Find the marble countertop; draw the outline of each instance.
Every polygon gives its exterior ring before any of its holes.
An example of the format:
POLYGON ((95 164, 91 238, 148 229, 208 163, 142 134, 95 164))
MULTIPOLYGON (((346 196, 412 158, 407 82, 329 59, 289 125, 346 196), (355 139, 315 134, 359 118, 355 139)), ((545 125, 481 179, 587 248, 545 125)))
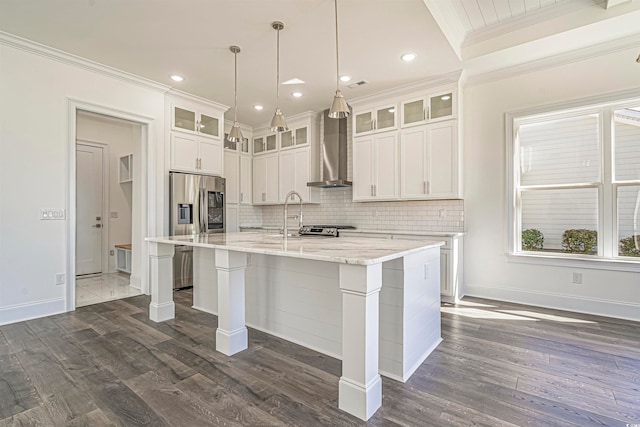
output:
POLYGON ((379 263, 397 258, 426 249, 440 247, 445 243, 441 241, 416 241, 406 240, 372 239, 357 237, 346 237, 334 238, 314 236, 289 237, 285 240, 283 235, 260 232, 235 232, 214 234, 156 237, 147 237, 146 241, 169 244, 209 248, 216 248, 242 252, 281 256, 349 264, 370 265, 379 263))
MULTIPOLYGON (((463 236, 466 232, 426 231, 418 231, 396 230, 362 229, 357 228, 358 229, 343 230, 342 233, 354 233, 383 234, 406 235, 410 235, 448 237, 458 237, 463 236)), ((280 230, 282 227, 252 225, 246 226, 239 226, 240 229, 245 230, 280 230)), ((295 228, 289 227, 291 231, 295 228)))

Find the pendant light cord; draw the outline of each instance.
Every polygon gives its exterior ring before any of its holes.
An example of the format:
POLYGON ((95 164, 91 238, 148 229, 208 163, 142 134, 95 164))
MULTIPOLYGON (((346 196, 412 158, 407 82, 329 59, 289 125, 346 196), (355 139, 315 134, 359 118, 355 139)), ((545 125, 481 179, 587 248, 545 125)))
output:
POLYGON ((279 106, 279 37, 280 29, 278 26, 277 33, 277 69, 276 86, 277 90, 276 97, 276 107, 278 110, 279 106))
POLYGON ((338 44, 338 19, 337 4, 337 0, 334 0, 335 12, 335 16, 336 38, 336 82, 337 90, 339 90, 339 65, 338 44))
POLYGON ((234 113, 234 124, 238 123, 237 122, 237 52, 234 52, 234 97, 235 95, 234 108, 235 112, 234 113))

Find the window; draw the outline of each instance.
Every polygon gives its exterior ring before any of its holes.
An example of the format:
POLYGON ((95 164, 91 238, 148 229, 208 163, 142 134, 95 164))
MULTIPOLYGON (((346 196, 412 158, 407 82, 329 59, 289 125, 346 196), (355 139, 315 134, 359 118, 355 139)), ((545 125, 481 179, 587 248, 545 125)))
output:
POLYGON ((510 116, 511 177, 512 181, 510 211, 511 225, 510 252, 514 254, 561 258, 574 258, 640 262, 640 100, 630 104, 589 106, 575 109, 531 115, 510 116))

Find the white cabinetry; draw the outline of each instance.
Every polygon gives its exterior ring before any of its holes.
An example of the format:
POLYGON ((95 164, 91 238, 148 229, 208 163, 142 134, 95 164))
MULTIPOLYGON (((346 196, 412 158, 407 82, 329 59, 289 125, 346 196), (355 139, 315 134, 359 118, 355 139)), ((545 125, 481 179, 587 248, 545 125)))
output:
POLYGON ((431 199, 454 198, 459 197, 458 190, 458 181, 457 120, 448 120, 450 121, 402 129, 400 137, 400 199, 431 199))
POLYGON ((277 204, 279 200, 278 188, 279 170, 279 160, 278 153, 273 153, 260 156, 256 156, 253 160, 253 204, 277 204))
POLYGON ((245 155, 240 155, 240 194, 239 196, 240 204, 252 204, 252 187, 253 183, 252 178, 253 175, 252 160, 251 156, 245 155))
POLYGON ((397 104, 394 103, 384 104, 384 105, 362 110, 353 114, 353 124, 354 136, 358 136, 387 131, 397 128, 397 104))
POLYGON ((457 105, 457 94, 455 90, 452 89, 448 90, 444 90, 401 101, 401 126, 406 127, 451 119, 456 117, 457 105))
POLYGON ((238 204, 240 200, 240 182, 241 178, 240 173, 240 155, 236 152, 232 152, 225 150, 224 155, 225 186, 225 204, 238 204))
POLYGON ((453 303, 458 301, 464 296, 463 283, 463 237, 461 234, 445 235, 438 234, 430 235, 420 235, 389 232, 377 232, 373 231, 364 233, 344 230, 340 233, 342 237, 366 237, 388 239, 402 239, 415 240, 444 241, 445 244, 440 248, 440 286, 441 300, 444 302, 449 302, 453 303))
POLYGON ((184 94, 172 92, 167 98, 168 111, 171 125, 170 136, 170 168, 177 171, 190 172, 223 176, 223 168, 224 164, 222 135, 223 115, 227 107, 216 103, 205 103, 190 98, 184 94))
MULTIPOLYGON (((302 196, 303 202, 316 201, 317 189, 311 188, 306 185, 309 180, 310 162, 310 149, 307 147, 293 150, 280 151, 279 168, 279 201, 283 203, 288 192, 292 190, 296 191, 302 196)), ((297 201, 294 196, 293 201, 297 201)))
POLYGON ((172 132, 171 137, 171 169, 179 171, 193 172, 216 175, 222 175, 223 170, 222 147, 221 141, 178 132, 172 132))
POLYGON ((253 204, 275 204, 284 203, 286 195, 289 191, 294 190, 301 194, 304 203, 319 203, 319 189, 307 187, 307 182, 319 180, 319 139, 317 122, 318 118, 317 114, 311 111, 287 118, 289 131, 274 134, 270 132, 266 125, 256 129, 253 141, 254 156, 253 161, 253 204))
POLYGON ((421 91, 411 92, 404 90, 381 100, 380 96, 369 99, 359 106, 354 106, 353 119, 354 138, 353 143, 353 201, 453 199, 462 197, 460 174, 457 110, 457 88, 452 85, 433 89, 427 88, 421 91), (398 116, 400 125, 396 124, 398 116))
POLYGON ((354 138, 353 147, 353 158, 357 159, 353 165, 353 201, 386 200, 398 199, 398 187, 397 183, 398 175, 398 132, 388 132, 379 134, 375 134, 354 138))

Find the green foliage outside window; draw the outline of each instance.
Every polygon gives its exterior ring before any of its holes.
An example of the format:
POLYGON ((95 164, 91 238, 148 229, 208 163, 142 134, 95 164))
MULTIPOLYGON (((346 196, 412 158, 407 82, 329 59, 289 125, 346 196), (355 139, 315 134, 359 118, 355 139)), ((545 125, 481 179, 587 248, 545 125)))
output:
POLYGON ((564 231, 562 238, 562 246, 564 251, 572 253, 593 254, 597 254, 597 231, 585 229, 570 229, 564 231))
POLYGON ((625 256, 640 257, 640 235, 636 235, 634 236, 630 236, 626 238, 621 239, 619 243, 619 255, 625 256))
POLYGON ((527 251, 539 251, 543 249, 544 235, 537 229, 527 229, 522 232, 522 250, 527 251))

